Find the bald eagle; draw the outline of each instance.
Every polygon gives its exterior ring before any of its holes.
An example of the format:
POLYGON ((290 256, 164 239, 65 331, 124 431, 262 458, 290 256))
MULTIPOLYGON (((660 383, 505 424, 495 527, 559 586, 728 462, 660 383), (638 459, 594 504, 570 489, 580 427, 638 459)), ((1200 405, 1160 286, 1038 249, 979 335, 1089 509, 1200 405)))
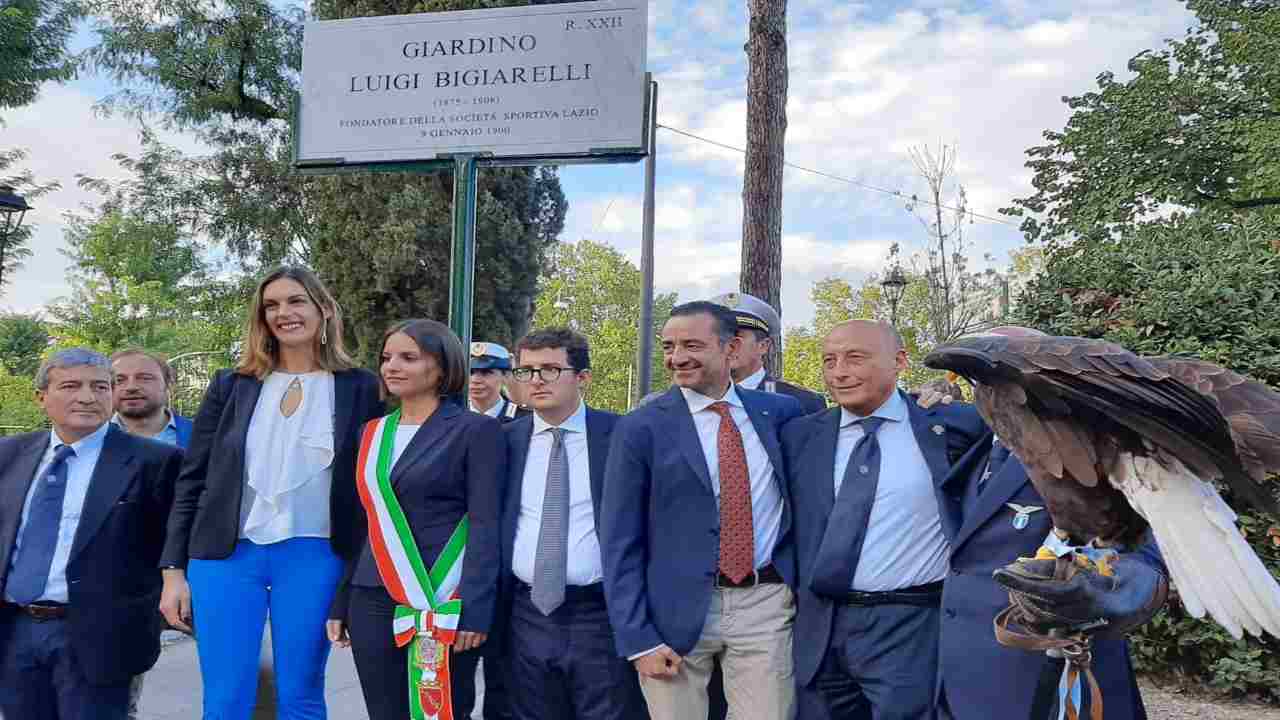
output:
POLYGON ((930 368, 950 370, 972 382, 977 409, 997 435, 1024 464, 1029 478, 1042 497, 1059 536, 1069 536, 1069 543, 1116 547, 1134 542, 1150 527, 1186 609, 1197 618, 1209 614, 1237 639, 1244 633, 1280 635, 1280 586, 1237 529, 1235 512, 1220 497, 1212 481, 1223 481, 1237 497, 1275 515, 1276 498, 1266 483, 1266 473, 1280 471, 1280 395, 1258 382, 1205 361, 1175 357, 1142 357, 1110 342, 1074 337, 992 333, 938 346, 923 362, 930 368))

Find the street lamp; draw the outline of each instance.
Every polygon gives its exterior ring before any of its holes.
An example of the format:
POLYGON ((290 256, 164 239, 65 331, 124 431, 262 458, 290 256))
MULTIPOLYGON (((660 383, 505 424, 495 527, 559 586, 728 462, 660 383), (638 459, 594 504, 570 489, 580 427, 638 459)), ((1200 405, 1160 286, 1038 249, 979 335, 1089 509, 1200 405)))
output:
POLYGON ((0 184, 0 245, 4 244, 19 228, 23 220, 26 211, 31 209, 22 196, 16 194, 13 186, 5 184, 0 184))
POLYGON ((891 323, 896 329, 897 323, 897 309, 908 283, 906 278, 901 269, 900 265, 895 264, 881 282, 885 298, 890 303, 891 323))

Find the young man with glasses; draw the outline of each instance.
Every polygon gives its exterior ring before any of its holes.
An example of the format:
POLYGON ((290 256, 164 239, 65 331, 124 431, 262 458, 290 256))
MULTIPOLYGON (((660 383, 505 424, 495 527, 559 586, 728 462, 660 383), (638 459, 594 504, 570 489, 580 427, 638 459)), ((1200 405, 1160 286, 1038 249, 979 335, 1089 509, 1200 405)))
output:
POLYGON ((500 616, 510 618, 503 655, 510 664, 514 716, 523 720, 638 720, 646 716, 635 669, 617 653, 604 598, 602 560, 597 530, 608 449, 618 415, 586 407, 582 394, 591 378, 588 341, 582 335, 565 327, 533 331, 517 344, 518 366, 511 372, 535 413, 506 425, 509 474, 502 518, 505 597, 511 608, 500 616))

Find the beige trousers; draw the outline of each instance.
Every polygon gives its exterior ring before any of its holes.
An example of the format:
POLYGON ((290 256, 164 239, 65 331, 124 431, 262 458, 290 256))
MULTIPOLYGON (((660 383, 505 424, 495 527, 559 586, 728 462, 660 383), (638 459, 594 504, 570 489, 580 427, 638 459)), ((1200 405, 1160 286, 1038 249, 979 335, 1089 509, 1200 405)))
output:
POLYGON ((707 688, 715 657, 721 658, 729 720, 793 720, 795 695, 792 644, 795 605, 793 592, 784 584, 763 584, 750 588, 713 590, 710 608, 702 633, 695 647, 684 657, 676 676, 662 679, 640 677, 641 686, 652 720, 689 720, 706 718, 708 710, 707 688))

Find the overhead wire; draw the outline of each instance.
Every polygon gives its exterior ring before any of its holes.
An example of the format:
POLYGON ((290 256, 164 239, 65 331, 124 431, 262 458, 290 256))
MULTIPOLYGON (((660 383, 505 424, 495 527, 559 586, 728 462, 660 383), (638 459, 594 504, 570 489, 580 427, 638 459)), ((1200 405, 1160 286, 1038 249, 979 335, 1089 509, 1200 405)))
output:
MULTIPOLYGON (((965 209, 938 203, 912 195, 905 195, 901 191, 884 188, 824 171, 785 161, 784 166, 797 170, 851 185, 916 203, 933 206, 954 212, 962 212, 965 216, 1008 226, 1017 226, 1008 220, 965 209)), ((746 153, 745 149, 664 124, 658 123, 657 127, 698 141, 742 154, 746 153)))

